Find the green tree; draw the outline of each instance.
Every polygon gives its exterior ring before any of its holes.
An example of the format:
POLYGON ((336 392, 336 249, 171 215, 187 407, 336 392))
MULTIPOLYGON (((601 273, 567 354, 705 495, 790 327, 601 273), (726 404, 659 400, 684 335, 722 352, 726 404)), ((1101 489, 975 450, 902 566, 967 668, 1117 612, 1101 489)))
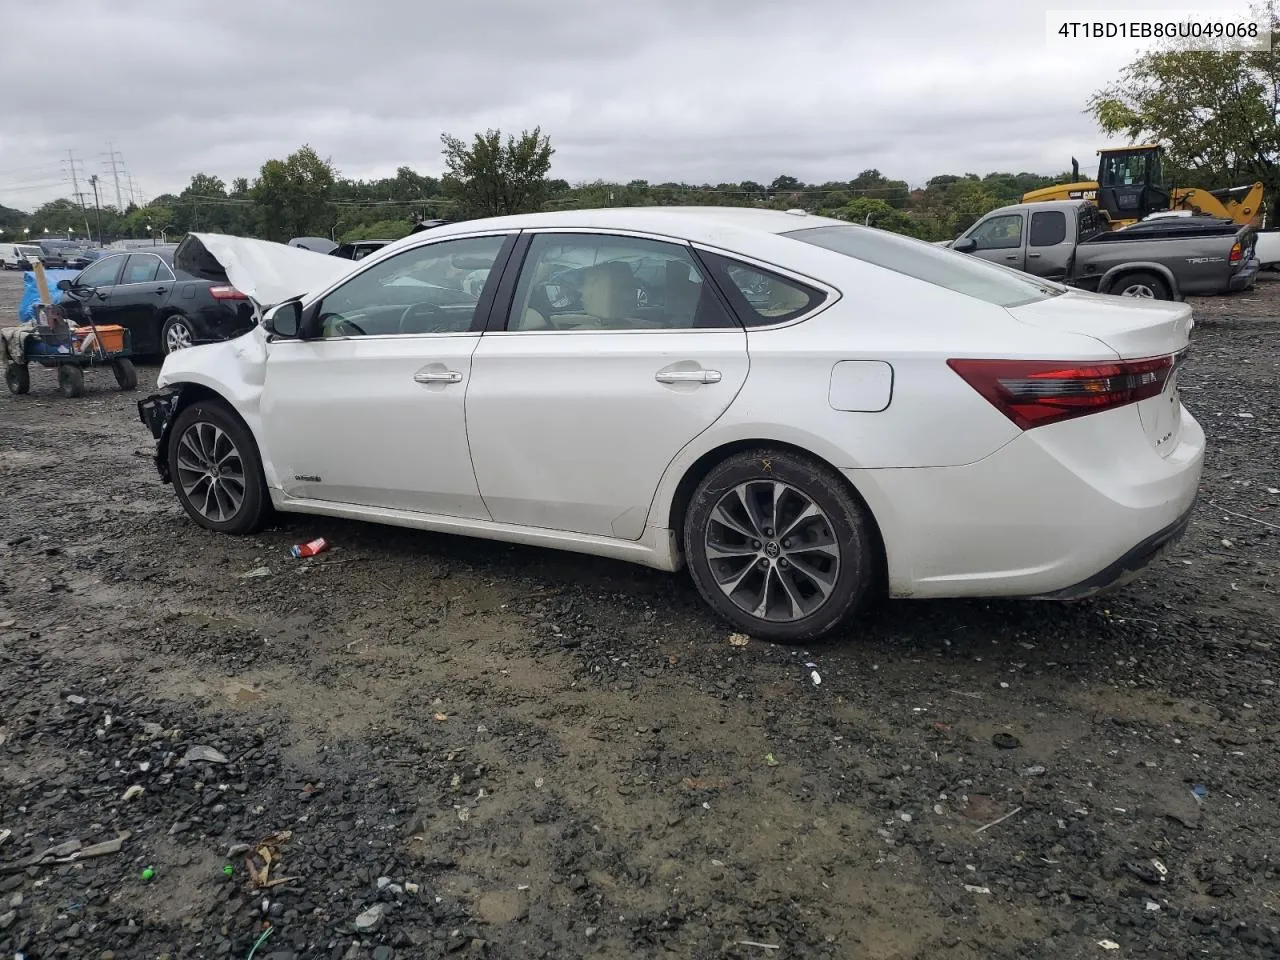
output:
POLYGON ((1093 94, 1086 107, 1106 134, 1127 136, 1131 142, 1153 140, 1165 146, 1170 171, 1180 183, 1189 185, 1191 176, 1204 180, 1193 185, 1212 188, 1257 180, 1263 182, 1271 210, 1280 198, 1280 169, 1276 163, 1280 145, 1280 16, 1254 8, 1254 20, 1270 24, 1273 42, 1269 51, 1191 51, 1169 44, 1137 58, 1122 71, 1119 79, 1093 94))
POLYGON ((466 217, 497 216, 541 210, 552 190, 547 177, 554 152, 548 137, 536 126, 533 131, 523 131, 518 139, 509 135, 504 145, 499 129, 475 134, 471 146, 447 133, 442 135, 443 153, 446 171, 442 183, 447 194, 456 202, 459 215, 466 217))
POLYGON ((261 222, 261 231, 267 239, 285 242, 296 236, 328 235, 333 219, 330 197, 335 185, 336 173, 331 162, 322 158, 307 144, 283 160, 272 159, 263 164, 258 177, 249 191, 261 222))

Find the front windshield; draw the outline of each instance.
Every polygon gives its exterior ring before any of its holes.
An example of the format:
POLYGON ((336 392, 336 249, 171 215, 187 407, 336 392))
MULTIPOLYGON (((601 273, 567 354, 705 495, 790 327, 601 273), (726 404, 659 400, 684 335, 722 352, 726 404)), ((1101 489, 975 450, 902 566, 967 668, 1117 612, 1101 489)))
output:
POLYGON ((807 243, 1002 307, 1009 307, 1045 299, 1065 293, 1066 287, 945 248, 886 231, 849 224, 809 228, 788 232, 782 235, 807 243))

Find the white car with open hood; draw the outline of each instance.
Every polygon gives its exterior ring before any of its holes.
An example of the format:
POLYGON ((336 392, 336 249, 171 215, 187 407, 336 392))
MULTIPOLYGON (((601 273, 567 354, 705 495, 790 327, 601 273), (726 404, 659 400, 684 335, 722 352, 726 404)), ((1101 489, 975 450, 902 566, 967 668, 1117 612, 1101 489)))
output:
POLYGON ((874 590, 896 597, 1025 596, 1077 599, 1129 580, 1183 532, 1197 495, 1205 433, 1180 403, 1177 382, 1192 323, 1189 306, 1082 293, 906 237, 796 212, 725 208, 623 208, 528 215, 450 224, 404 238, 355 263, 295 250, 277 259, 260 242, 221 237, 206 243, 240 289, 253 290, 266 311, 262 324, 241 338, 171 354, 140 414, 157 438, 157 467, 196 524, 235 535, 254 531, 276 511, 336 516, 577 551, 674 571, 686 566, 707 602, 740 630, 768 640, 804 641, 840 630, 874 590))

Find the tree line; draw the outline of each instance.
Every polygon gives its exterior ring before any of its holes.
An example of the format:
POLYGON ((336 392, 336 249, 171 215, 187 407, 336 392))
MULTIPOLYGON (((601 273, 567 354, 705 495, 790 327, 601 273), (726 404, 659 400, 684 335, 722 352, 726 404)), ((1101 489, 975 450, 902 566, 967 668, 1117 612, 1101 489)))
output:
MULTIPOLYGON (((505 138, 500 131, 478 132, 470 143, 445 135, 445 174, 438 178, 402 165, 391 178, 364 180, 343 178, 333 163, 306 144, 282 159, 267 160, 254 180, 242 177, 227 182, 212 173, 198 172, 180 193, 160 195, 144 206, 101 207, 101 235, 107 239, 151 237, 170 240, 192 231, 216 232, 284 241, 303 235, 339 240, 403 237, 419 220, 471 218, 543 210, 624 206, 687 205, 761 206, 780 209, 798 208, 932 240, 953 237, 989 210, 1018 200, 1022 193, 1063 179, 1028 173, 938 175, 918 189, 869 168, 848 180, 807 183, 785 173, 768 182, 653 183, 643 180, 570 183, 550 177, 550 139, 536 129, 505 138)), ((0 225, 9 237, 27 227, 32 237, 85 237, 85 220, 96 240, 98 212, 59 198, 28 214, 0 209, 0 225)))
MULTIPOLYGON (((916 188, 870 168, 847 180, 808 183, 782 173, 767 184, 750 181, 694 184, 644 181, 571 183, 550 177, 554 150, 547 135, 539 128, 506 137, 496 129, 475 134, 469 142, 446 133, 442 137, 443 174, 437 178, 402 165, 392 177, 366 181, 343 177, 333 162, 305 144, 284 158, 266 160, 254 178, 238 177, 228 182, 209 172, 196 173, 181 193, 159 195, 143 207, 88 209, 62 198, 28 213, 0 206, 0 229, 5 237, 84 236, 172 239, 189 231, 219 232, 284 241, 297 236, 320 236, 336 240, 399 238, 424 219, 462 219, 541 210, 648 205, 722 205, 796 208, 931 240, 952 239, 992 208, 1018 201, 1024 192, 1073 179, 1066 172, 1051 176, 1032 173, 943 174, 916 188)), ((1178 185, 1213 189, 1261 180, 1265 184, 1268 209, 1275 210, 1280 188, 1280 15, 1258 8, 1254 18, 1272 24, 1272 49, 1252 52, 1190 51, 1168 44, 1134 60, 1117 79, 1092 95, 1086 109, 1105 133, 1165 145, 1168 172, 1178 185)), ((1086 166, 1081 178, 1095 176, 1086 166)))

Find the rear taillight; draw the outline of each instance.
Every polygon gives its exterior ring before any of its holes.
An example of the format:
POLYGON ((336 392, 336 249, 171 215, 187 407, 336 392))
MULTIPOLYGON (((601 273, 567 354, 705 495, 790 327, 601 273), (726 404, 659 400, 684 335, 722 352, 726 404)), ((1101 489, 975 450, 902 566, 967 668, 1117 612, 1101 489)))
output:
POLYGON ((1231 249, 1229 259, 1231 263, 1237 263, 1241 261, 1243 257, 1243 250, 1240 242, 1236 241, 1231 249))
POLYGON ((947 364, 970 385, 1021 429, 1025 430, 1130 404, 1160 395, 1176 363, 1175 355, 1154 358, 1088 365, 1061 361, 950 359, 947 364))
POLYGON ((214 285, 209 288, 211 296, 217 300, 247 300, 248 296, 231 285, 214 285))

